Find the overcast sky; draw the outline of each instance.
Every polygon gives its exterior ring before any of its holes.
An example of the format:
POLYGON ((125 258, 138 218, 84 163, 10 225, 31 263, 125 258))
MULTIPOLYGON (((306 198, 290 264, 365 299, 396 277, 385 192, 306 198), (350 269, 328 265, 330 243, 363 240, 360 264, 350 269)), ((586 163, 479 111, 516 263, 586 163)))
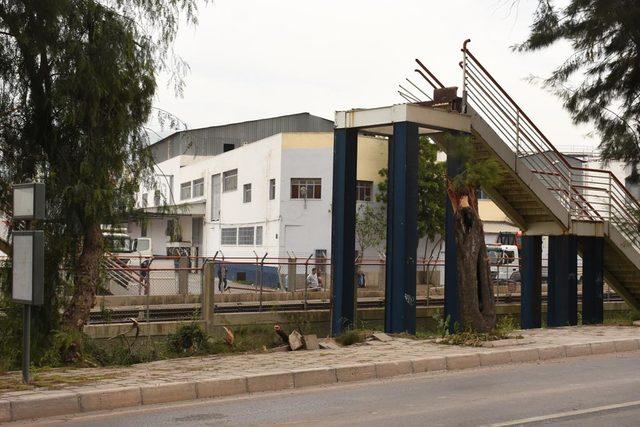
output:
POLYGON ((173 90, 161 84, 155 105, 170 111, 193 128, 302 112, 309 112, 332 120, 336 110, 387 105, 404 102, 397 92, 398 86, 407 77, 418 83, 420 79, 414 71, 417 56, 447 85, 461 85, 461 72, 457 65, 461 58, 460 48, 465 38, 470 38, 472 51, 555 144, 560 147, 595 145, 597 140, 588 136, 590 127, 574 127, 556 96, 527 81, 527 76, 546 76, 566 55, 568 48, 564 46, 533 54, 513 53, 510 47, 526 38, 537 0, 523 0, 513 9, 511 0, 347 0, 302 1, 298 0, 217 0, 200 10, 198 27, 183 27, 174 48, 191 66, 183 98, 176 98, 173 90))

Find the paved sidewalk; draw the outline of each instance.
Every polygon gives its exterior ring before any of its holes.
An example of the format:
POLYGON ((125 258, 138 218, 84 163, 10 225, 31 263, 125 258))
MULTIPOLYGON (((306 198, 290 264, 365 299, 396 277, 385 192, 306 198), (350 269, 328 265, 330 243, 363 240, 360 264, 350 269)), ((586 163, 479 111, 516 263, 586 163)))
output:
MULTIPOLYGON (((372 341, 348 347, 325 350, 196 357, 166 360, 120 368, 56 369, 38 374, 42 380, 50 379, 53 387, 22 390, 0 390, 0 422, 159 403, 208 398, 342 382, 363 380, 430 371, 463 369, 467 368, 627 351, 640 350, 640 327, 586 326, 581 327, 530 330, 518 332, 525 338, 521 340, 509 340, 493 342, 494 347, 464 347, 436 344, 431 341, 395 338, 388 342, 372 341)), ((19 373, 0 375, 0 385, 18 381, 19 373)))

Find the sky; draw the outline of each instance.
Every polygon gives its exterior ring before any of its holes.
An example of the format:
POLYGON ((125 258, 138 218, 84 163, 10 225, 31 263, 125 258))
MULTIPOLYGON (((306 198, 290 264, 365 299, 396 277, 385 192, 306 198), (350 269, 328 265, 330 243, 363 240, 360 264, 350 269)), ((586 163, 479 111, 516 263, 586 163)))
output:
MULTIPOLYGON (((471 38, 470 49, 557 147, 592 147, 598 143, 589 126, 574 126, 558 98, 540 86, 529 81, 529 76, 546 77, 570 52, 568 45, 560 45, 544 51, 524 54, 512 52, 511 46, 526 39, 537 0, 521 0, 513 7, 513 0, 340 0, 308 1, 280 0, 217 0, 199 8, 199 26, 181 28, 174 49, 190 66, 183 96, 177 98, 172 87, 167 86, 165 76, 161 81, 154 105, 170 112, 184 122, 188 129, 303 112, 333 119, 335 111, 382 106, 405 102, 396 91, 407 77, 417 83, 422 80, 415 72, 415 58, 420 58, 446 86, 461 86, 462 74, 458 64, 462 57, 460 49, 465 39, 471 38)), ((172 132, 155 122, 148 125, 163 136, 172 132)))

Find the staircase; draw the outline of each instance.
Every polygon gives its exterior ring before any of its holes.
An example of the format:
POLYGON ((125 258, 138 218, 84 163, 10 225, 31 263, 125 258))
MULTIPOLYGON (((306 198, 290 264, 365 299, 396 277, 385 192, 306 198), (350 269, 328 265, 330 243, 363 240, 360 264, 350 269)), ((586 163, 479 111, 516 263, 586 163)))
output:
POLYGON ((465 42, 462 66, 464 78, 462 110, 470 116, 472 132, 474 136, 474 154, 476 159, 497 158, 501 166, 503 179, 495 188, 484 189, 498 206, 519 226, 530 233, 549 234, 569 233, 584 236, 604 236, 604 268, 606 282, 633 307, 640 310, 640 204, 610 171, 584 168, 573 165, 555 147, 469 50, 465 42))

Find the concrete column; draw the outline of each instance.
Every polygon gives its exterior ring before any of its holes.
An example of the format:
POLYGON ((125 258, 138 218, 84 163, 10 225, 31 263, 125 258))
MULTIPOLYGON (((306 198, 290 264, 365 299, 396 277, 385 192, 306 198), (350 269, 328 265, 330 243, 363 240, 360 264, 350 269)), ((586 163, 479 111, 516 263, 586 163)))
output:
POLYGON ((287 267, 288 287, 288 291, 293 292, 296 290, 297 275, 297 271, 296 258, 289 258, 287 267))
POLYGON ((355 308, 356 299, 354 282, 355 266, 355 233, 356 197, 357 129, 336 129, 334 133, 333 164, 332 231, 331 255, 332 259, 331 267, 333 284, 331 291, 331 327, 332 335, 338 335, 344 330, 352 326, 355 322, 355 308))
POLYGON ((179 295, 188 295, 188 287, 189 261, 188 257, 180 257, 178 265, 179 269, 178 274, 178 291, 179 295))
POLYGON ((202 315, 206 325, 206 330, 210 331, 213 324, 214 310, 215 279, 215 265, 211 262, 207 262, 203 267, 203 292, 201 302, 202 300, 202 315))
POLYGON ((521 329, 541 328, 541 304, 542 250, 542 240, 541 236, 522 236, 522 246, 521 263, 522 267, 521 274, 521 329))
POLYGON ((417 208, 418 194, 417 181, 418 159, 418 127, 415 123, 401 122, 394 124, 394 136, 390 144, 388 168, 387 219, 387 261, 385 299, 385 331, 389 333, 409 332, 414 335, 416 326, 416 256, 418 240, 417 235, 417 208))
POLYGON ((580 237, 580 243, 582 250, 583 269, 582 280, 582 318, 583 324, 599 324, 603 322, 603 261, 604 239, 601 237, 580 237))
MULTIPOLYGON (((446 204, 445 221, 445 247, 444 312, 445 318, 449 317, 449 331, 453 333, 455 324, 460 322, 458 288, 457 250, 456 248, 454 228, 455 226, 453 208, 450 201, 447 196, 446 204)), ((456 176, 464 170, 464 164, 455 147, 451 147, 447 152, 447 158, 446 163, 447 171, 447 175, 452 178, 456 176)))
POLYGON ((577 237, 573 235, 549 236, 548 301, 547 323, 549 327, 558 327, 577 324, 577 237))

